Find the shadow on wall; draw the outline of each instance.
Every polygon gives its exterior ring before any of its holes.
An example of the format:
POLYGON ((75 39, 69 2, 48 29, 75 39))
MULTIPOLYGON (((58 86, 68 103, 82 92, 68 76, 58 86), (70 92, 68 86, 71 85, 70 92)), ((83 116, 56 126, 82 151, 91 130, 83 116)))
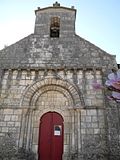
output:
POLYGON ((119 70, 120 68, 120 64, 117 64, 118 68, 119 70))

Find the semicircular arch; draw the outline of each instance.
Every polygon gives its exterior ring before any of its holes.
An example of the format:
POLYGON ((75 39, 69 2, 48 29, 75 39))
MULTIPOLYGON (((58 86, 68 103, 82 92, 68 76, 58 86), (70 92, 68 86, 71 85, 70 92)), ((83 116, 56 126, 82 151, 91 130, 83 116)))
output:
POLYGON ((69 82, 65 80, 59 78, 55 78, 54 77, 50 78, 46 78, 42 80, 35 82, 29 86, 28 87, 25 91, 22 98, 21 102, 21 106, 24 106, 29 108, 35 106, 36 100, 37 102, 38 97, 45 92, 49 91, 50 90, 55 90, 61 93, 68 99, 71 104, 71 105, 75 106, 77 105, 82 106, 84 105, 82 100, 81 98, 81 94, 77 87, 73 84, 72 84, 69 82))

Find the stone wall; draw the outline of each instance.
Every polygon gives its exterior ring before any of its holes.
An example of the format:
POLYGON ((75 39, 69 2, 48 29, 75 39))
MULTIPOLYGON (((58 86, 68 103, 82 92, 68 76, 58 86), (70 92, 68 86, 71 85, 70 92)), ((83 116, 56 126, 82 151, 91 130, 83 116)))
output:
POLYGON ((48 8, 47 10, 41 9, 42 10, 37 10, 36 13, 35 30, 35 32, 34 33, 41 36, 42 37, 49 37, 50 35, 50 29, 51 17, 59 17, 60 19, 60 37, 66 37, 66 34, 73 35, 75 32, 75 22, 76 10, 74 9, 67 9, 66 11, 66 8, 48 8))
POLYGON ((14 133, 14 137, 16 140, 17 146, 18 144, 20 134, 21 118, 22 114, 22 110, 20 109, 9 109, 5 108, 7 109, 0 109, 0 136, 2 137, 6 135, 8 133, 14 133))
POLYGON ((71 70, 58 70, 56 74, 54 70, 9 70, 5 70, 2 82, 1 97, 1 107, 14 108, 20 108, 22 96, 26 88, 31 85, 36 81, 40 81, 46 77, 46 75, 58 74, 56 76, 60 77, 64 80, 68 80, 71 83, 75 83, 76 87, 79 88, 80 92, 81 92, 81 96, 84 100, 85 106, 99 106, 104 107, 103 94, 101 90, 97 91, 94 90, 92 86, 92 83, 95 78, 99 83, 101 83, 102 85, 101 70, 97 70, 95 74, 93 70, 75 70, 77 71, 71 70))
POLYGON ((117 104, 113 102, 109 103, 108 104, 106 110, 106 115, 107 121, 106 126, 108 139, 107 144, 108 142, 108 149, 109 157, 107 157, 111 160, 119 160, 120 154, 120 121, 119 116, 120 118, 119 114, 120 116, 120 105, 119 103, 117 104))
POLYGON ((66 67, 69 68, 90 68, 94 67, 97 68, 110 69, 114 66, 118 66, 116 64, 115 56, 109 54, 105 52, 91 43, 80 37, 74 34, 71 37, 69 34, 62 38, 63 37, 55 38, 49 38, 51 37, 42 38, 38 35, 32 34, 27 37, 8 47, 0 51, 0 68, 3 69, 40 69, 49 68, 58 69, 66 67))
MULTIPOLYGON (((57 112, 64 118, 64 147, 63 160, 85 160, 92 159, 90 160, 106 159, 105 155, 112 154, 118 155, 119 149, 114 150, 120 145, 118 143, 120 138, 119 129, 119 110, 118 106, 109 104, 105 96, 105 92, 101 90, 94 90, 92 86, 93 79, 94 80, 103 85, 110 69, 117 66, 115 56, 107 53, 95 45, 76 35, 75 30, 75 25, 76 11, 73 7, 71 8, 61 7, 59 3, 56 2, 53 6, 41 9, 39 8, 35 12, 36 14, 35 29, 34 33, 11 45, 0 51, 0 138, 8 133, 12 133, 16 141, 18 147, 22 147, 33 150, 37 154, 39 134, 39 125, 41 117, 48 112, 57 112), (60 36, 56 38, 50 37, 50 28, 51 18, 56 16, 60 18, 60 36)), ((120 160, 115 157, 115 160, 120 160)))
POLYGON ((0 136, 4 136, 7 132, 13 133, 16 140, 17 145, 20 147, 30 148, 36 153, 37 153, 39 133, 39 127, 40 117, 47 112, 52 111, 61 114, 64 120, 64 159, 68 158, 68 156, 70 160, 73 156, 77 156, 79 158, 86 149, 85 145, 86 143, 86 137, 90 139, 93 138, 105 135, 105 130, 104 107, 105 107, 104 100, 104 96, 102 91, 94 91, 91 85, 94 79, 95 79, 102 84, 102 70, 85 69, 87 70, 64 69, 56 70, 51 69, 37 70, 18 70, 4 70, 2 81, 1 92, 1 103, 0 101, 1 109, 0 111, 1 115, 0 128, 1 132, 0 136))

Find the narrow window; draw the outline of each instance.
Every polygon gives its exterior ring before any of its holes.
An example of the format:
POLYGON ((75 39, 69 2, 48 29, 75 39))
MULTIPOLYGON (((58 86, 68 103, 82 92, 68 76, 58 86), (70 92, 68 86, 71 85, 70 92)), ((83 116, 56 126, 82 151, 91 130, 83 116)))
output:
POLYGON ((50 37, 59 37, 60 27, 60 18, 56 17, 52 17, 51 19, 50 30, 50 37))

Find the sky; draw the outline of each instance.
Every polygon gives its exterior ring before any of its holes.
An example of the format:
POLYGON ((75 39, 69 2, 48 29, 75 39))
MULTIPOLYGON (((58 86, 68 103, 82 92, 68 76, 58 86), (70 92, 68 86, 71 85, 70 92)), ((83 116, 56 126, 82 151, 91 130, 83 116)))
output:
MULTIPOLYGON (((113 54, 111 55, 116 55, 116 60, 120 65, 120 0, 65 0, 58 0, 58 1, 61 5, 62 6, 69 7, 74 6, 77 11, 76 20, 76 34, 77 34, 81 37, 89 41, 108 53, 113 54)), ((35 15, 34 11, 38 7, 42 8, 50 6, 54 5, 52 4, 57 0, 4 0, 0 0, 0 49, 1 49, 6 45, 10 45, 29 35, 29 34, 34 33, 35 15)))

